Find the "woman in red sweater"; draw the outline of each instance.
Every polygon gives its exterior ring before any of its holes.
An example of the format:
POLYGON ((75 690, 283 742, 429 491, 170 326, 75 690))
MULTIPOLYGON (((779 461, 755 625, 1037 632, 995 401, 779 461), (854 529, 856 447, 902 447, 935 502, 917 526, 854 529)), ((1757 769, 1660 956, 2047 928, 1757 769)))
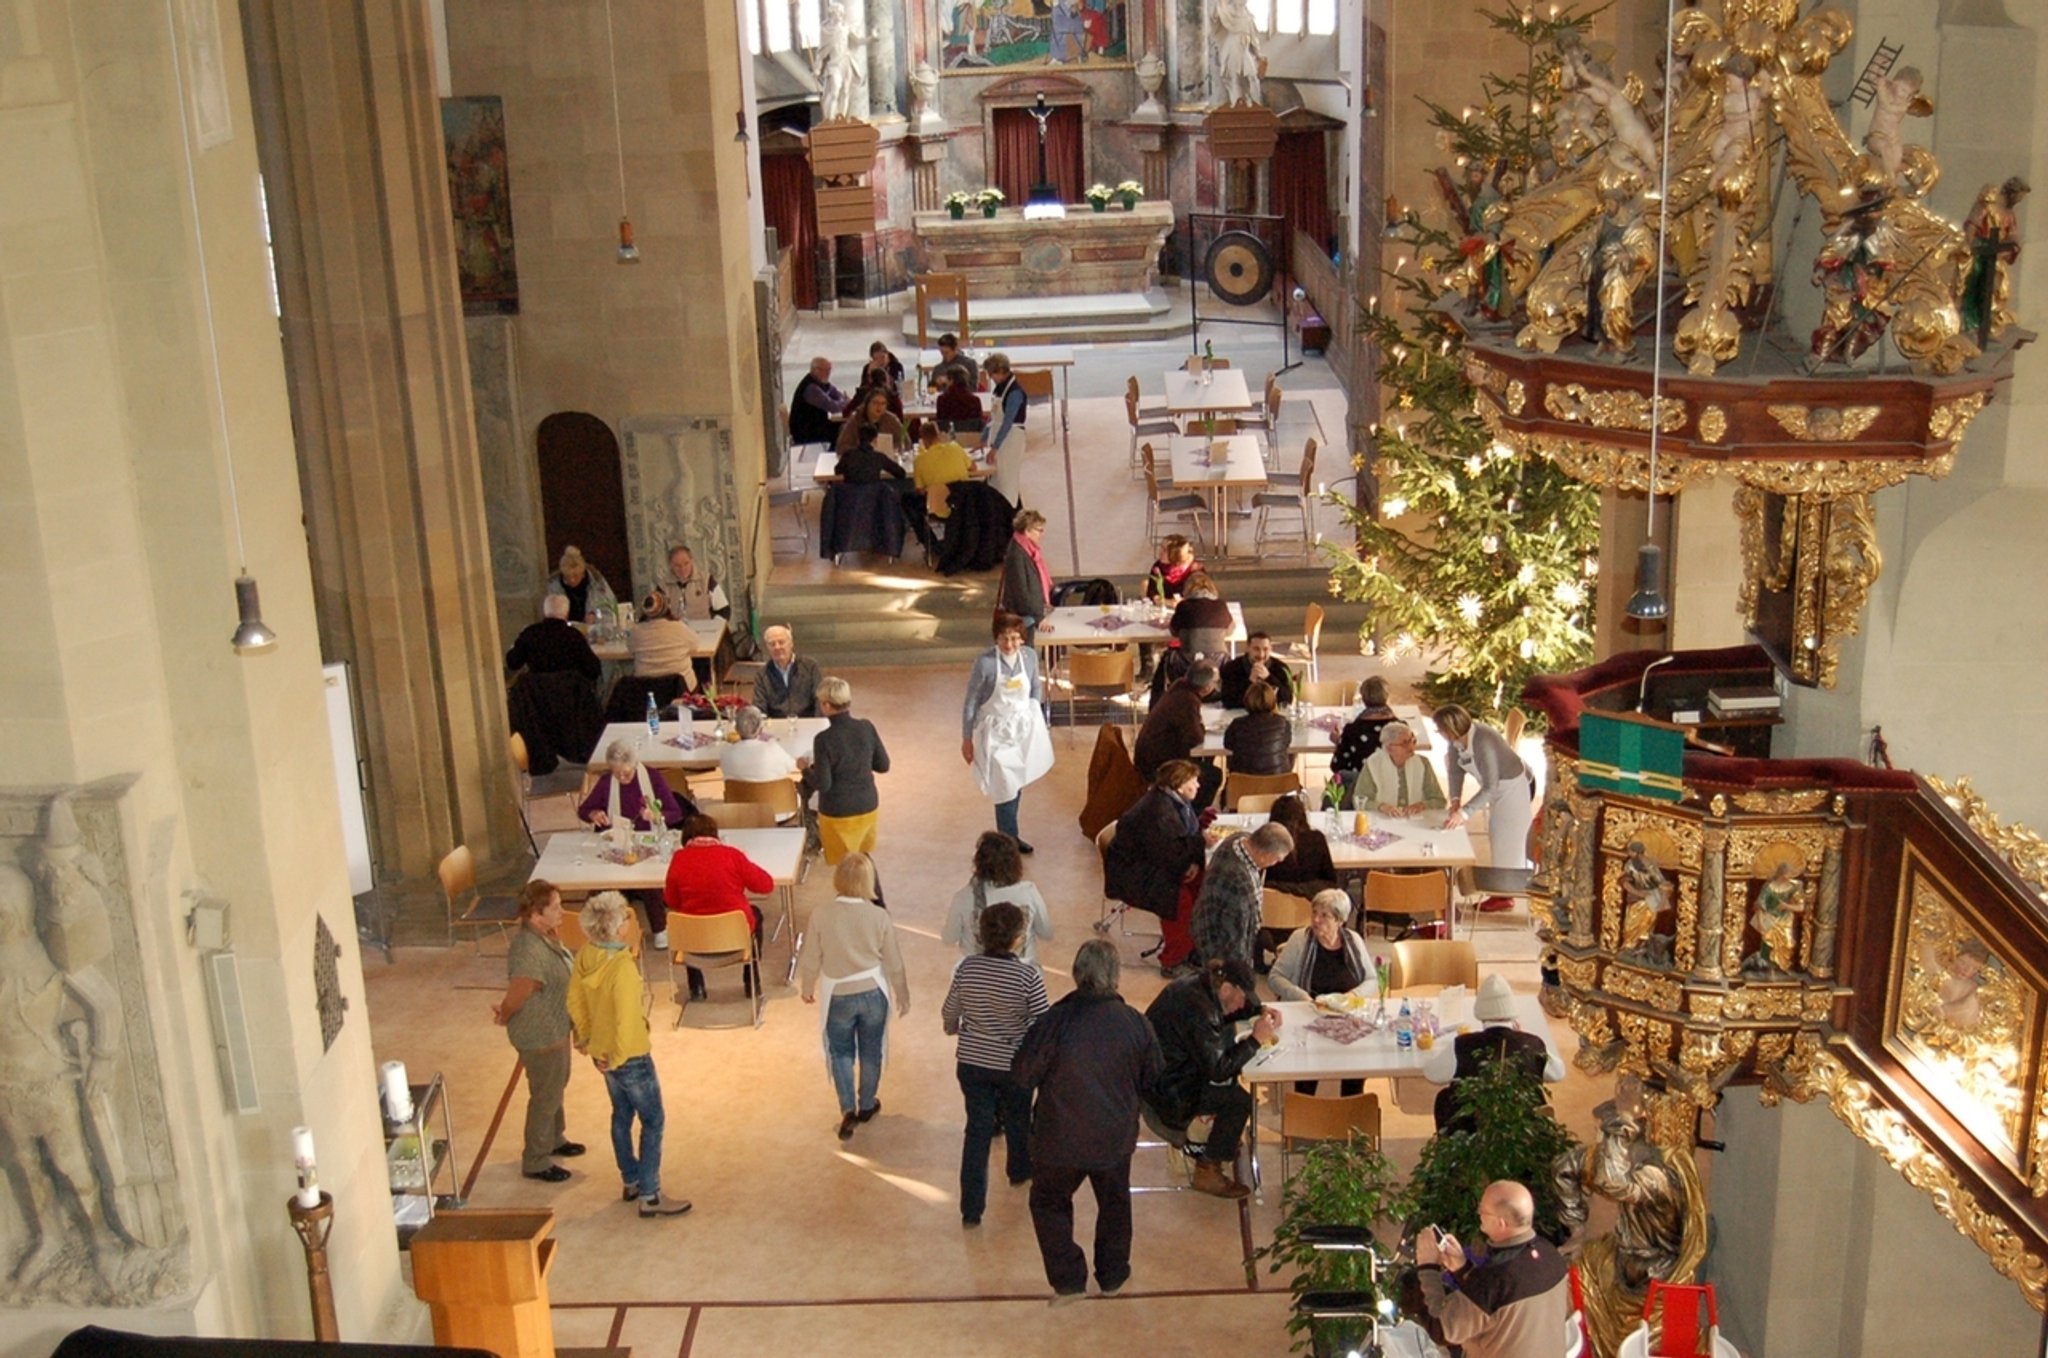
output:
MULTIPOLYGON (((698 916, 713 916, 738 910, 745 914, 754 937, 756 956, 760 946, 761 918, 746 893, 771 894, 776 886, 770 875, 738 849, 721 842, 717 822, 707 815, 692 815, 682 827, 686 842, 673 855, 666 876, 664 895, 669 911, 698 916)), ((686 968, 691 998, 700 1000, 705 994, 702 974, 697 968, 686 968)), ((747 995, 752 996, 751 972, 747 973, 747 995)))

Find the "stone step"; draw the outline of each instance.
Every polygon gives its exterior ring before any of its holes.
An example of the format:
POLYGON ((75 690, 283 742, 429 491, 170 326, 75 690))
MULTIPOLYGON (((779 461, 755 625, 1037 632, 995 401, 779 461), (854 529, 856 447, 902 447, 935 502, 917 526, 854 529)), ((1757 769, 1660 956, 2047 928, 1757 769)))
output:
MULTIPOLYGON (((990 299, 971 302, 968 311, 972 342, 979 346, 1034 343, 1123 343, 1184 335, 1192 328, 1192 318, 1178 291, 1155 288, 1147 292, 990 299)), ((932 300, 929 330, 959 329, 957 308, 950 300, 932 300)), ((914 310, 904 315, 903 330, 906 339, 915 340, 918 324, 914 310)))

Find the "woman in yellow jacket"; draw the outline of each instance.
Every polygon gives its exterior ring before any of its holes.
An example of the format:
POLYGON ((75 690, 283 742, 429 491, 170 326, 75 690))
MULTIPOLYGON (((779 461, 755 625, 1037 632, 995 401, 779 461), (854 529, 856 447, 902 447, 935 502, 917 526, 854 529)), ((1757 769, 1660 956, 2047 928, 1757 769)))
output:
POLYGON ((604 892, 592 897, 580 914, 587 943, 575 957, 566 1004, 580 1050, 587 1053, 604 1078, 612 1105, 611 1133, 615 1155, 622 1176, 624 1201, 637 1201, 641 1218, 681 1215, 691 1209, 690 1201, 661 1195, 661 1153, 665 1116, 643 1003, 640 971, 624 939, 630 908, 618 892, 604 892), (631 1130, 636 1116, 641 1124, 637 1156, 631 1130))

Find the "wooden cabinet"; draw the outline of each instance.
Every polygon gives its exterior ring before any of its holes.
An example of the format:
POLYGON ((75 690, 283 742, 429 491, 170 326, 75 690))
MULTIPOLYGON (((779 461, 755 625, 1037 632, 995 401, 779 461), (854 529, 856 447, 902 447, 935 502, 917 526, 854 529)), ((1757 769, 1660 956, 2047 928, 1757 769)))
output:
POLYGON ((439 1212, 414 1235, 411 1245, 415 1293, 429 1305, 437 1346, 480 1348, 506 1358, 555 1358, 547 1279, 559 1243, 551 1238, 555 1217, 551 1210, 509 1209, 464 1209, 439 1212))

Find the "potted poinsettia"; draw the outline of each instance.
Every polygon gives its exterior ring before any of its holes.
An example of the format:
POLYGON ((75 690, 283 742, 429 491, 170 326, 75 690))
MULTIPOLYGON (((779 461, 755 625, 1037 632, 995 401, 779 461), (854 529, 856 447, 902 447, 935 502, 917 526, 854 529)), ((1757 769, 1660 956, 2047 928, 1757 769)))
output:
POLYGON ((1134 180, 1124 180, 1117 185, 1114 192, 1121 202, 1125 211, 1134 210, 1136 204, 1143 196, 1143 185, 1134 180))
POLYGON ((957 191, 948 195, 945 201, 945 205, 951 217, 956 220, 962 219, 967 207, 979 202, 979 193, 964 191, 957 191))
POLYGON ((1092 185, 1085 191, 1084 196, 1095 212, 1103 212, 1115 195, 1115 191, 1105 184, 1097 183, 1092 185))
POLYGON ((998 187, 986 187, 977 195, 984 217, 991 218, 995 216, 999 207, 1005 200, 1005 195, 998 187))

